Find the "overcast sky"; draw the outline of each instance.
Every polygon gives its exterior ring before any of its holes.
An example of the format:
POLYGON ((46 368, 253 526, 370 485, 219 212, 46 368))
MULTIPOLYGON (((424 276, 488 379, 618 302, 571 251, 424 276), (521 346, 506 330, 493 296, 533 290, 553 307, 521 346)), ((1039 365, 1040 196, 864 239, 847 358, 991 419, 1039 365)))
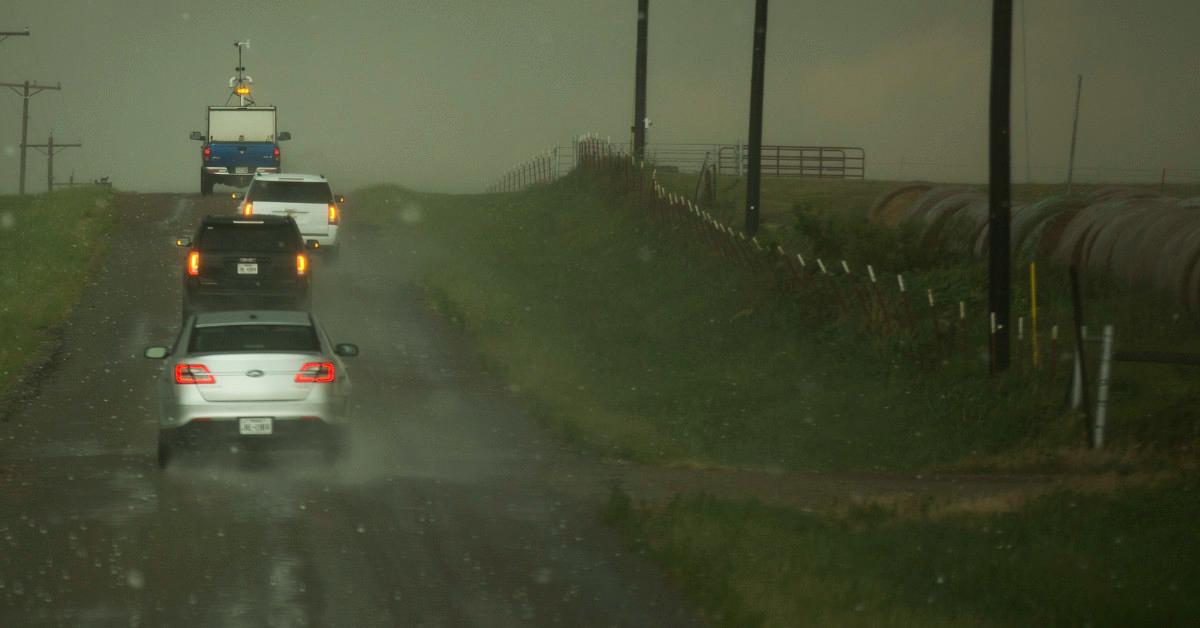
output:
MULTIPOLYGON (((203 129, 204 106, 224 103, 236 58, 235 39, 252 40, 245 62, 255 81, 257 103, 279 106, 279 128, 295 135, 284 147, 287 170, 325 173, 340 191, 373 182, 394 182, 429 190, 479 190, 515 162, 588 130, 626 140, 632 116, 636 0, 204 0, 5 0, 0 30, 31 29, 33 35, 0 42, 0 82, 62 82, 62 92, 46 91, 31 99, 30 142, 83 141, 57 156, 57 178, 110 176, 123 189, 189 191, 198 187, 199 143, 187 140, 189 131, 203 129)), ((770 7, 764 133, 766 143, 863 146, 870 177, 982 181, 986 172, 987 96, 991 3, 983 0, 850 0, 844 1, 774 0, 770 7)), ((1142 169, 1126 176, 1156 179, 1160 167, 1200 181, 1200 3, 1195 0, 1053 0, 1031 3, 1026 17, 1028 60, 1021 59, 1021 0, 1017 0, 1014 35, 1014 180, 1025 179, 1024 64, 1028 67, 1030 141, 1035 178, 1061 178, 1066 166, 1076 73, 1085 75, 1077 162, 1083 167, 1142 169)), ((651 0, 648 110, 652 142, 737 142, 746 135, 753 0, 651 0)), ((0 97, 0 193, 16 191, 21 98, 7 90, 0 97)), ((31 152, 27 187, 45 189, 45 156, 31 152)))

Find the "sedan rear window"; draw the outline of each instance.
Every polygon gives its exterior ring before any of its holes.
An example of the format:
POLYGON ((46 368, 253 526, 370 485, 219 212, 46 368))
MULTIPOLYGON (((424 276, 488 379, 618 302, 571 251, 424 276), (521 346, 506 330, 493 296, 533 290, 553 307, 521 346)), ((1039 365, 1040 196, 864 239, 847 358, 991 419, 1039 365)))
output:
POLYGON ((188 353, 256 352, 265 351, 292 351, 311 352, 320 350, 319 342, 313 327, 306 325, 280 325, 248 324, 246 325, 225 325, 194 328, 189 342, 188 353))
POLYGON ((303 246, 294 228, 285 224, 236 224, 227 224, 207 225, 201 232, 197 246, 203 251, 286 251, 297 250, 303 246))
POLYGON ((274 202, 313 203, 326 204, 333 201, 329 183, 321 181, 308 182, 294 181, 268 181, 258 180, 253 183, 247 194, 247 200, 253 202, 274 202))

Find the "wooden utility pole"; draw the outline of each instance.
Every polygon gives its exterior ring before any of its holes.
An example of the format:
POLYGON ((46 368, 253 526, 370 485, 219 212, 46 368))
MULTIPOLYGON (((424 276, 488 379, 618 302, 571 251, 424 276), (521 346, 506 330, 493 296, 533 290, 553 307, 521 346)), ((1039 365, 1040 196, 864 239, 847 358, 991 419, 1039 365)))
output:
POLYGON ((1010 128, 1012 0, 993 0, 989 126, 989 309, 995 323, 991 362, 996 373, 1008 370, 1010 359, 1010 336, 1009 331, 1011 288, 1010 236, 1011 218, 1011 143, 1010 128))
POLYGON ((25 194, 27 138, 28 126, 28 113, 29 101, 32 96, 46 90, 61 90, 61 85, 42 85, 25 81, 21 83, 0 83, 0 87, 8 87, 16 93, 22 96, 22 122, 21 127, 19 191, 20 196, 25 194))
POLYGON ((1072 192, 1073 177, 1078 121, 1080 104, 1082 85, 1082 75, 1077 75, 1077 92, 1075 102, 1071 140, 1069 155, 1069 159, 1067 181, 1067 195, 1072 192))
POLYGON ((749 116, 749 145, 745 226, 747 235, 754 236, 758 230, 760 213, 761 155, 763 101, 768 0, 756 0, 754 28, 750 109, 749 116))
POLYGON ((54 183, 54 155, 58 152, 67 148, 76 147, 82 147, 82 143, 56 144, 51 133, 46 144, 29 144, 28 147, 38 149, 46 148, 45 154, 48 156, 47 175, 47 191, 53 191, 54 183))
POLYGON ((647 61, 648 19, 648 0, 638 0, 635 81, 635 103, 634 122, 632 127, 633 137, 633 157, 640 162, 644 157, 646 124, 647 61))

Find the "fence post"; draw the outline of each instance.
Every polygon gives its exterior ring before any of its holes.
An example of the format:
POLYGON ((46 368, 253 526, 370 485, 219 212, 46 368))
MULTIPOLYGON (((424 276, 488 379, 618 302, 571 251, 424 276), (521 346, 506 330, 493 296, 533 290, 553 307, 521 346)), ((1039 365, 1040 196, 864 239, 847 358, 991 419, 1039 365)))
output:
POLYGON ((1114 337, 1114 325, 1105 325, 1103 333, 1103 341, 1099 376, 1097 384, 1097 395, 1095 420, 1093 432, 1093 448, 1098 449, 1103 446, 1108 400, 1114 337))

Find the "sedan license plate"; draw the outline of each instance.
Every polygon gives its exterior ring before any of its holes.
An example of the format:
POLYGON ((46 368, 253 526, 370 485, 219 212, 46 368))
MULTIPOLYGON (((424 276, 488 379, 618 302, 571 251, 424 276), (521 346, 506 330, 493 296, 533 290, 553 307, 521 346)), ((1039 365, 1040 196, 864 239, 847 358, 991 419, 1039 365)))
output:
POLYGON ((240 275, 258 275, 258 267, 257 263, 237 263, 237 273, 240 275))
POLYGON ((248 167, 242 166, 244 167, 235 167, 235 174, 247 174, 249 171, 248 167))
POLYGON ((239 419, 239 433, 243 435, 269 435, 273 433, 272 417, 249 417, 239 419))

